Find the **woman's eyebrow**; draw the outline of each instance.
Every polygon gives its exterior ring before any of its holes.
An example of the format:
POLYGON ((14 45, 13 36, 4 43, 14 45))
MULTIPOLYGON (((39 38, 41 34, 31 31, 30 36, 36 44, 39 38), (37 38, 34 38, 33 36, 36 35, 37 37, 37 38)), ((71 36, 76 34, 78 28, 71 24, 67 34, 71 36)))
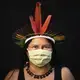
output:
POLYGON ((39 46, 39 44, 30 44, 32 45, 28 45, 31 46, 39 46))

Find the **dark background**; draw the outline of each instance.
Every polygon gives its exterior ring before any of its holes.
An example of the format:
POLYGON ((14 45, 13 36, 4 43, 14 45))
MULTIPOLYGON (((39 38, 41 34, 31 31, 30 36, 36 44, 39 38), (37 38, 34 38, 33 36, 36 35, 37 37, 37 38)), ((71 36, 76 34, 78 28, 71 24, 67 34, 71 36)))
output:
POLYGON ((3 80, 4 76, 8 73, 7 72, 15 67, 16 69, 20 64, 21 66, 22 59, 21 61, 22 56, 23 58, 22 49, 15 45, 12 40, 12 33, 16 32, 14 31, 16 30, 22 26, 27 23, 29 23, 29 15, 33 14, 36 2, 39 1, 42 3, 42 13, 43 21, 45 20, 48 14, 52 14, 51 26, 51 30, 54 31, 59 32, 63 32, 65 34, 66 38, 65 43, 59 44, 56 45, 57 55, 57 59, 59 60, 59 64, 60 63, 67 65, 71 70, 76 80, 80 80, 80 61, 79 63, 80 58, 79 54, 80 54, 80 23, 80 5, 78 1, 76 0, 75 1, 71 0, 41 0, 23 0, 21 1, 17 0, 9 1, 4 3, 3 1, 2 11, 0 12, 2 12, 1 16, 3 20, 3 23, 1 29, 1 34, 3 38, 1 38, 3 42, 0 43, 2 43, 2 47, 1 50, 3 51, 0 56, 1 61, 0 68, 1 78, 0 80, 3 80))

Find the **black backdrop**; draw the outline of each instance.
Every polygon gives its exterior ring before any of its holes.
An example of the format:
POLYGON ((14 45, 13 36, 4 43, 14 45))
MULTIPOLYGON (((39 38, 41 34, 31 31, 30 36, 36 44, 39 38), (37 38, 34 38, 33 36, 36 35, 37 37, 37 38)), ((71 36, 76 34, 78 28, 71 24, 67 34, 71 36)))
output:
POLYGON ((1 29, 2 34, 3 38, 2 39, 3 41, 1 50, 3 50, 0 57, 1 61, 0 70, 1 75, 1 79, 0 80, 3 80, 4 76, 6 75, 8 71, 14 67, 18 67, 18 65, 21 65, 21 58, 24 56, 20 53, 22 53, 22 49, 21 49, 13 43, 12 38, 12 33, 17 29, 24 25, 25 23, 29 23, 29 15, 33 14, 33 13, 35 6, 36 1, 38 1, 42 2, 42 6, 43 20, 47 17, 48 14, 52 14, 53 16, 51 22, 52 27, 51 28, 52 31, 63 32, 65 34, 66 38, 65 43, 64 43, 57 45, 56 46, 57 53, 57 57, 60 63, 65 64, 70 67, 71 70, 76 79, 76 80, 80 80, 79 74, 80 70, 80 64, 79 60, 80 46, 79 48, 80 42, 80 26, 79 21, 80 23, 80 6, 78 1, 68 0, 67 1, 63 0, 26 0, 18 1, 20 0, 15 0, 13 1, 3 2, 2 10, 1 12, 2 12, 3 26, 1 29), (3 8, 4 5, 5 8, 3 8))

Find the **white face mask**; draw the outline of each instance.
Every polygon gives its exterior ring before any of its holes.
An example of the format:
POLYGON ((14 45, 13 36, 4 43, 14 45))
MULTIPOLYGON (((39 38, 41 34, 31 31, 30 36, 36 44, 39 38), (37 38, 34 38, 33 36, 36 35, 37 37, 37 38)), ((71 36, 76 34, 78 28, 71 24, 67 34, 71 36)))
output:
POLYGON ((45 65, 50 62, 52 54, 52 51, 39 49, 37 50, 28 50, 29 56, 29 60, 35 65, 39 67, 43 67, 45 65))

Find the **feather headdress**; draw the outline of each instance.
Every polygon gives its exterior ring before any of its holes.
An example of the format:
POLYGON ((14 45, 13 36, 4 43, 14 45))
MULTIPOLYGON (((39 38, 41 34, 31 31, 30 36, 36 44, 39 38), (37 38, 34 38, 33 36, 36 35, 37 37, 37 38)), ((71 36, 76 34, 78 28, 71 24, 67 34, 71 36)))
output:
POLYGON ((37 37, 44 37, 44 38, 50 39, 51 41, 53 41, 53 43, 55 43, 55 41, 63 41, 65 38, 64 35, 62 35, 58 33, 58 34, 53 34, 53 33, 50 34, 49 33, 46 33, 46 31, 48 29, 48 25, 49 25, 52 15, 48 15, 45 21, 44 24, 42 24, 42 18, 41 18, 41 3, 39 2, 36 3, 36 8, 35 8, 35 16, 34 17, 33 16, 29 16, 30 22, 31 22, 31 26, 34 33, 33 34, 27 34, 27 33, 25 33, 26 29, 24 28, 22 29, 22 28, 18 30, 14 33, 13 38, 16 40, 15 43, 21 47, 24 47, 24 45, 30 40, 34 38, 37 38, 37 37), (25 34, 24 33, 25 33, 25 34))

